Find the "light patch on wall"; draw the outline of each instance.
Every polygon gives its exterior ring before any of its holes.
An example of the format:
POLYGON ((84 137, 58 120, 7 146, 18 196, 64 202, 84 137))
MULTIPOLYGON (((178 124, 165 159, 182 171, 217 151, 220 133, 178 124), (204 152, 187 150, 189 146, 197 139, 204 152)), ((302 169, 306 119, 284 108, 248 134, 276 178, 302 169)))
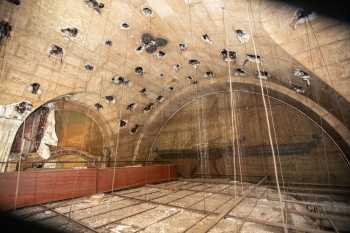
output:
POLYGON ((224 4, 222 0, 203 0, 202 2, 205 6, 209 12, 218 12, 222 11, 222 9, 224 6, 224 4))
POLYGON ((174 12, 172 8, 163 0, 147 0, 147 2, 152 9, 161 17, 166 17, 174 14, 174 12))

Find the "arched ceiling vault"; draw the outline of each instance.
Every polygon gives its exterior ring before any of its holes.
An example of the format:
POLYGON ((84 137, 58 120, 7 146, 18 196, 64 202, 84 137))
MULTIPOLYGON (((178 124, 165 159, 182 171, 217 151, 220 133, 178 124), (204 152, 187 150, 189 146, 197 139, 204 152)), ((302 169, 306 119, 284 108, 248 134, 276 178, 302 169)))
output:
MULTIPOLYGON (((160 131, 165 125, 178 111, 198 97, 210 94, 214 94, 220 92, 230 92, 229 83, 225 82, 207 83, 196 90, 195 88, 187 88, 170 100, 169 106, 165 105, 158 109, 151 117, 140 136, 137 143, 134 153, 134 160, 142 160, 149 159, 150 157, 152 147, 159 135, 160 131)), ((309 117, 313 121, 325 130, 329 136, 333 139, 350 161, 350 132, 346 126, 333 115, 324 108, 313 101, 292 91, 287 88, 277 84, 270 83, 265 86, 265 94, 272 97, 293 107, 309 117)), ((237 90, 250 93, 257 94, 261 93, 259 81, 254 79, 238 78, 233 81, 233 90, 237 90)))
MULTIPOLYGON (((140 147, 139 134, 146 134, 147 125, 151 125, 160 109, 176 109, 173 99, 179 97, 183 89, 191 89, 190 82, 186 77, 190 75, 200 83, 199 88, 206 86, 208 81, 203 77, 206 71, 214 72, 216 83, 225 83, 228 73, 227 63, 220 58, 220 51, 224 48, 236 51, 238 56, 236 63, 231 65, 233 69, 241 67, 248 53, 253 53, 253 43, 241 44, 234 33, 237 28, 249 32, 249 21, 253 26, 253 34, 258 53, 262 60, 262 68, 270 73, 272 77, 268 81, 269 85, 278 85, 292 93, 291 83, 304 85, 292 75, 295 68, 302 69, 312 75, 311 86, 298 98, 290 98, 292 102, 314 103, 340 124, 332 125, 337 131, 342 130, 346 133, 350 127, 350 64, 350 30, 348 25, 320 16, 311 22, 312 28, 299 25, 295 31, 289 25, 292 14, 297 8, 267 0, 192 0, 190 5, 184 1, 162 0, 101 0, 105 5, 100 13, 86 5, 83 0, 49 0, 45 1, 25 0, 18 7, 6 1, 0 1, 0 19, 8 21, 12 27, 11 37, 2 42, 0 57, 0 105, 27 100, 31 101, 36 107, 60 96, 72 93, 80 93, 71 97, 76 101, 92 109, 104 119, 104 125, 112 130, 112 142, 117 134, 119 119, 128 120, 128 127, 120 130, 123 157, 131 157, 140 147), (135 52, 142 34, 147 33, 168 39, 168 44, 162 49, 166 54, 165 59, 159 59, 153 54, 135 52), (114 85, 111 78, 121 75, 132 81, 132 86, 114 85), (64 51, 62 59, 48 54, 53 45, 59 45, 64 51), (79 30, 75 37, 69 37, 63 34, 62 29, 73 26, 79 30), (28 91, 28 87, 35 82, 40 83, 41 95, 34 95, 28 91), (141 10, 146 6, 153 9, 153 17, 145 17, 141 10), (196 70, 188 63, 189 59, 198 59, 201 63, 196 70), (133 71, 138 65, 144 68, 144 74, 141 78, 133 71), (141 126, 141 130, 135 135, 130 135, 130 129, 137 124, 141 126), (138 108, 133 112, 126 111, 126 106, 131 103, 136 103, 138 108), (153 112, 144 113, 143 108, 150 103, 154 103, 153 112), (116 98, 116 103, 108 104, 104 97, 112 95, 116 98), (201 38, 203 34, 208 34, 212 40, 211 44, 204 42, 201 38), (178 47, 178 43, 186 43, 188 47, 187 51, 181 52, 178 47), (130 26, 130 30, 123 30, 119 25, 126 21, 130 26), (93 106, 100 102, 104 107, 98 111, 93 106), (158 96, 165 96, 165 101, 160 103, 156 100, 158 96), (182 66, 177 73, 173 68, 176 63, 182 66), (92 65, 94 69, 89 71, 84 68, 86 64, 92 65), (142 95, 138 92, 145 87, 148 95, 142 95), (111 41, 112 45, 106 45, 105 41, 111 41), (174 87, 173 92, 168 87, 174 87)), ((248 74, 246 78, 247 82, 255 82, 256 64, 247 64, 245 68, 248 74)))

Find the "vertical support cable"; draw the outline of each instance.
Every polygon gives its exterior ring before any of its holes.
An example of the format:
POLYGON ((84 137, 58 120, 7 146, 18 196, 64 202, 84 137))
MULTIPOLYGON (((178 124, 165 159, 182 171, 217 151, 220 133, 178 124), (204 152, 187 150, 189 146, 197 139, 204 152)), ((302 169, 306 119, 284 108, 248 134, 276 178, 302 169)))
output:
MULTIPOLYGON (((260 83, 260 87, 263 103, 267 126, 269 139, 271 148, 273 161, 276 184, 279 197, 279 199, 281 210, 281 216, 284 228, 284 232, 287 233, 288 231, 285 220, 284 213, 284 207, 279 183, 278 172, 276 163, 276 159, 275 150, 273 144, 273 139, 272 139, 270 123, 269 117, 267 109, 267 106, 264 93, 262 80, 259 76, 260 76, 260 68, 258 63, 256 63, 258 74, 259 81, 260 83)), ((250 14, 254 14, 252 12, 251 0, 249 0, 248 9, 249 28, 251 35, 252 42, 254 51, 254 55, 257 56, 257 51, 254 38, 253 31, 251 23, 251 19, 250 14)))

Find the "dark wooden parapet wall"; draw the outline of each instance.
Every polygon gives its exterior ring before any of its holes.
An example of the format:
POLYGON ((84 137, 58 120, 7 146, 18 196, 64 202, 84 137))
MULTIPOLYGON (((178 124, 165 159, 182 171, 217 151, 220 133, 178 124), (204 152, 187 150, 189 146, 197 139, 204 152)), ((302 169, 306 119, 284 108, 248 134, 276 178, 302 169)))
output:
MULTIPOLYGON (((18 193, 16 206, 17 208, 66 199, 90 195, 97 193, 111 191, 114 172, 115 172, 114 186, 114 190, 140 186, 147 184, 160 182, 174 179, 176 174, 174 165, 152 165, 148 166, 131 166, 114 168, 104 168, 72 169, 52 170, 30 171, 20 172, 18 188, 18 193)), ((15 205, 16 188, 17 178, 17 172, 6 173, 0 174, 0 210, 6 210, 13 209, 15 205)))

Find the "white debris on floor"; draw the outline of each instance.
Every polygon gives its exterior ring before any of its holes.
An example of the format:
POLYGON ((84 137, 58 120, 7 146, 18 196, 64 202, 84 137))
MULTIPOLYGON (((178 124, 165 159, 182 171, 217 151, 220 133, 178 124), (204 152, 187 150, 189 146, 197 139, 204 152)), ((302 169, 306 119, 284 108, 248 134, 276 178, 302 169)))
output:
POLYGON ((125 225, 117 225, 109 230, 111 231, 109 232, 116 233, 124 233, 128 232, 129 233, 136 232, 136 230, 133 226, 125 225))
MULTIPOLYGON (((232 210, 209 230, 210 233, 240 232, 249 233, 268 233, 283 232, 283 221, 281 215, 281 205, 277 191, 264 185, 258 186, 255 190, 251 190, 252 184, 248 183, 228 182, 224 180, 195 180, 175 181, 114 192, 113 194, 98 194, 88 197, 48 204, 46 206, 93 229, 98 232, 105 233, 161 232, 168 233, 174 233, 186 231, 194 226, 204 226, 212 221, 230 205, 235 202, 234 193, 240 198, 244 192, 249 192, 249 195, 236 205, 233 205, 232 210)), ((323 201, 316 202, 302 201, 303 195, 299 196, 287 195, 283 193, 282 198, 288 226, 293 230, 293 226, 310 230, 328 230, 333 228, 321 212, 317 212, 321 208, 309 208, 318 205, 322 205, 323 210, 330 214, 336 212, 334 223, 342 230, 347 229, 350 221, 350 205, 345 202, 323 201), (320 219, 314 216, 322 216, 320 219)), ((52 215, 52 211, 41 211, 32 207, 28 210, 41 212, 28 218, 34 221, 41 221, 52 215)), ((29 211, 19 210, 18 213, 22 215, 29 211)))

